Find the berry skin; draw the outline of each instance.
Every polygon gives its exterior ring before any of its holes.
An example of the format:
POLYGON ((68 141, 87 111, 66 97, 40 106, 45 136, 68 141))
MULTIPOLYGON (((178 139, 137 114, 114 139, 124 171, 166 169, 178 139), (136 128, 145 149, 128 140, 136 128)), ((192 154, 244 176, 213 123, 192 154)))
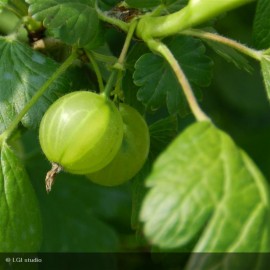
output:
POLYGON ((120 104, 119 108, 123 121, 124 127, 124 131, 123 140, 120 148, 118 152, 114 158, 109 164, 99 171, 86 175, 89 179, 98 184, 106 186, 114 186, 122 184, 127 181, 131 179, 142 167, 148 155, 150 142, 150 139, 148 127, 144 119, 136 110, 129 106, 124 104, 120 104))
POLYGON ((120 147, 123 136, 123 122, 120 114, 114 103, 102 95, 87 91, 77 91, 66 95, 58 99, 47 111, 41 121, 39 132, 39 138, 41 147, 48 160, 61 166, 66 171, 75 174, 87 174, 99 170, 107 165, 114 158, 120 147))

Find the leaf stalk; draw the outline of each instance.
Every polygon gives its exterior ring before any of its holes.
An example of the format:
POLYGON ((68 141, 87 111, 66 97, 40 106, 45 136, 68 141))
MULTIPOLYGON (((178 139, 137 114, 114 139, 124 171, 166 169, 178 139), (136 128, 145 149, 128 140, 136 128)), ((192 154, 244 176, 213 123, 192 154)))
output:
POLYGON ((236 41, 219 35, 214 33, 206 32, 201 30, 195 29, 189 29, 181 32, 179 33, 181 34, 188 35, 196 37, 203 39, 211 40, 216 42, 224 44, 233 48, 250 57, 255 59, 256 60, 261 61, 261 60, 263 56, 263 51, 253 49, 246 46, 236 41))
POLYGON ((163 56, 169 64, 173 70, 175 75, 176 75, 178 81, 182 87, 184 93, 189 104, 191 110, 197 121, 211 121, 209 117, 203 112, 198 103, 192 89, 190 84, 180 65, 168 47, 163 43, 159 41, 153 40, 148 40, 147 44, 148 44, 149 48, 153 50, 155 52, 157 52, 163 56))

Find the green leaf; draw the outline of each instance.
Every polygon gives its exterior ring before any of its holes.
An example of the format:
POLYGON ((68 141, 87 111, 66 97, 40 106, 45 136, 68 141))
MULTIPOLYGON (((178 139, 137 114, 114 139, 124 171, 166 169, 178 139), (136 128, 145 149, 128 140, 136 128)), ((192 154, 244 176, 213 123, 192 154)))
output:
POLYGON ((34 252, 38 251, 41 243, 41 224, 39 208, 34 191, 29 181, 27 173, 17 157, 8 145, 4 143, 1 150, 1 155, 0 190, 0 252, 34 252))
POLYGON ((270 99, 270 55, 264 54, 261 60, 260 65, 261 63, 261 68, 264 81, 264 83, 266 90, 268 98, 270 99))
POLYGON ((103 10, 107 10, 111 9, 121 2, 121 0, 98 0, 98 6, 103 10))
MULTIPOLYGON (((42 252, 114 252, 118 251, 119 245, 118 237, 115 230, 103 219, 116 218, 123 214, 122 210, 124 205, 127 212, 129 199, 114 191, 100 190, 93 185, 88 180, 81 177, 63 173, 57 176, 55 184, 49 198, 45 192, 44 181, 40 181, 39 186, 39 195, 42 199, 41 201, 42 217, 44 225, 44 239, 41 249, 42 252), (51 225, 53 220, 54 227, 51 225)), ((33 179, 44 179, 46 172, 43 168, 46 164, 40 155, 35 157, 31 163, 31 175, 33 179), (40 166, 41 173, 36 171, 34 166, 40 166)))
POLYGON ((150 51, 146 44, 141 42, 138 42, 134 44, 135 45, 131 47, 128 53, 125 63, 125 67, 129 70, 133 72, 135 64, 140 57, 144 54, 149 53, 150 51))
POLYGON ((252 72, 254 70, 253 69, 249 63, 248 59, 231 47, 227 46, 224 44, 219 43, 211 41, 212 40, 204 40, 208 45, 210 47, 218 54, 230 63, 234 64, 237 68, 242 69, 248 72, 252 72))
POLYGON ((69 44, 77 44, 78 46, 82 46, 86 45, 95 39, 98 30, 99 22, 98 16, 96 11, 94 7, 94 0, 80 0, 76 1, 66 0, 27 0, 26 2, 30 4, 29 11, 34 18, 38 20, 43 21, 44 25, 49 29, 53 31, 54 36, 59 38, 65 42, 69 44))
POLYGON ((137 8, 149 8, 157 6, 160 4, 161 4, 161 0, 147 0, 149 1, 141 0, 127 0, 125 1, 130 7, 137 8))
MULTIPOLYGON (((47 202, 47 204, 50 208, 50 211, 46 211, 44 215, 44 227, 46 226, 44 233, 44 237, 45 239, 42 246, 42 252, 116 252, 118 249, 118 238, 115 231, 109 226, 94 215, 85 211, 86 209, 77 208, 77 215, 73 208, 69 213, 68 206, 70 204, 62 205, 62 211, 57 204, 57 200, 47 202), (54 226, 50 227, 53 219, 54 226)), ((75 204, 77 206, 81 205, 75 204)))
POLYGON ((97 213, 103 209, 104 211, 102 218, 109 216, 116 215, 119 210, 116 208, 119 201, 116 194, 114 194, 115 202, 110 203, 110 194, 98 192, 95 194, 90 182, 76 176, 68 175, 62 175, 58 177, 50 198, 46 200, 46 204, 42 204, 44 227, 44 239, 42 247, 42 252, 117 252, 119 247, 118 237, 114 229, 108 224, 100 219, 97 213), (52 227, 50 224, 53 219, 55 225, 52 227), (107 209, 103 207, 107 201, 107 209))
MULTIPOLYGON (((185 114, 187 111, 187 104, 181 88, 172 70, 165 60, 159 56, 149 53, 143 55, 136 63, 133 78, 136 85, 140 86, 137 97, 144 105, 153 110, 157 109, 166 103, 168 110, 170 114, 180 113, 185 114)), ((211 80, 212 61, 205 55, 205 48, 200 40, 189 37, 179 36, 167 40, 167 44, 183 69, 187 77, 192 84, 196 86, 208 86, 211 80)))
POLYGON ((257 4, 257 7, 254 22, 253 32, 254 42, 257 48, 260 49, 265 49, 270 47, 270 22, 269 18, 270 10, 270 2, 267 0, 259 0, 257 4))
POLYGON ((261 252, 270 250, 269 198, 268 187, 263 176, 247 155, 237 147, 229 136, 208 122, 200 122, 188 127, 161 155, 155 163, 152 172, 147 180, 147 185, 151 188, 145 199, 141 213, 141 220, 145 223, 144 232, 151 242, 163 248, 174 248, 184 246, 197 239, 193 252, 261 252))
POLYGON ((169 116, 169 117, 159 120, 150 125, 149 129, 150 135, 150 140, 151 144, 150 151, 153 156, 157 156, 159 153, 163 151, 168 144, 170 142, 174 139, 177 134, 178 128, 178 124, 177 117, 175 116, 169 116))
MULTIPOLYGON (((55 205, 56 211, 60 212, 65 210, 67 215, 71 218, 79 220, 82 223, 88 223, 88 215, 90 213, 89 219, 94 218, 99 218, 107 222, 121 222, 122 227, 125 223, 129 225, 130 221, 130 217, 131 201, 129 195, 129 189, 124 185, 120 187, 113 188, 100 186, 92 183, 88 178, 76 176, 68 174, 62 174, 57 176, 57 180, 55 184, 51 199, 55 205), (81 211, 78 213, 78 208, 81 211)), ((97 245, 99 242, 103 244, 103 250, 112 251, 116 251, 117 245, 116 237, 115 233, 109 225, 104 223, 105 229, 112 232, 107 235, 107 241, 105 237, 103 241, 93 242, 92 245, 87 244, 86 248, 94 250, 96 249, 101 250, 97 245)), ((99 230, 99 228, 95 228, 94 224, 90 227, 91 221, 88 225, 89 235, 84 233, 80 237, 87 237, 91 238, 91 231, 99 230)), ((47 209, 48 221, 50 221, 50 210, 47 209)), ((42 188, 44 192, 44 185, 42 182, 42 188)), ((44 171, 42 179, 46 173, 44 171)))
MULTIPOLYGON (((33 50, 29 47, 17 41, 7 38, 0 37, 0 49, 1 53, 0 58, 0 73, 1 77, 0 96, 0 132, 3 132, 9 125, 16 115, 24 108, 26 104, 35 93, 50 77, 59 66, 56 62, 33 50)), ((55 100, 69 89, 68 80, 63 76, 55 81, 34 106, 29 111, 22 120, 23 125, 27 127, 36 128, 43 114, 51 104, 55 100)))
POLYGON ((44 181, 47 172, 50 166, 49 162, 45 161, 44 156, 39 150, 38 134, 34 130, 30 130, 23 135, 23 148, 27 150, 28 157, 25 161, 28 172, 40 200, 40 204, 42 215, 44 239, 41 248, 41 252, 117 252, 119 247, 118 235, 110 223, 119 222, 122 227, 125 222, 130 229, 130 217, 131 201, 129 193, 124 187, 120 188, 106 188, 92 183, 86 177, 64 173, 64 172, 57 175, 52 191, 49 195, 46 193, 44 181))
POLYGON ((162 0, 163 5, 168 6, 178 3, 181 3, 182 5, 186 5, 188 1, 189 0, 162 0))
POLYGON ((147 192, 147 190, 145 186, 145 180, 149 174, 150 172, 151 167, 151 163, 148 159, 141 170, 140 171, 132 180, 132 205, 131 224, 132 228, 137 230, 137 232, 141 233, 142 229, 142 224, 139 219, 139 216, 143 200, 147 192))
POLYGON ((95 36, 92 39, 92 41, 84 46, 84 49, 87 50, 91 51, 97 48, 100 48, 104 43, 105 45, 105 37, 104 33, 106 29, 104 25, 105 24, 99 23, 95 36))
POLYGON ((12 10, 16 11, 17 15, 18 13, 21 18, 24 16, 28 16, 28 6, 25 2, 24 0, 8 0, 6 1, 8 5, 8 6, 12 8, 12 10))
POLYGON ((124 99, 125 103, 126 103, 133 107, 142 114, 144 114, 145 110, 145 108, 143 105, 137 98, 138 87, 133 83, 132 74, 129 70, 126 70, 125 74, 122 81, 122 86, 124 97, 124 99))

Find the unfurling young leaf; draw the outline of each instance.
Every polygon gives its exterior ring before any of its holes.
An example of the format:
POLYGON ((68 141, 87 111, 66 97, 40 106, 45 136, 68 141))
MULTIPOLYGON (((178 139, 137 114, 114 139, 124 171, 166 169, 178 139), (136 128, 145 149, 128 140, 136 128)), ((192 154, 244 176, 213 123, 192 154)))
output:
POLYGON ((160 156, 154 164, 153 170, 147 180, 147 186, 151 188, 144 201, 140 219, 145 223, 144 231, 149 240, 154 244, 164 248, 172 248, 183 247, 192 241, 196 242, 193 252, 262 252, 269 251, 270 236, 269 211, 269 197, 268 186, 264 178, 256 166, 244 152, 236 146, 229 136, 215 127, 212 123, 200 122, 189 127, 173 141, 169 147, 160 156))
POLYGON ((41 242, 41 222, 39 208, 35 195, 27 174, 22 164, 8 145, 5 143, 1 147, 0 180, 0 252, 36 252, 39 250, 41 242))

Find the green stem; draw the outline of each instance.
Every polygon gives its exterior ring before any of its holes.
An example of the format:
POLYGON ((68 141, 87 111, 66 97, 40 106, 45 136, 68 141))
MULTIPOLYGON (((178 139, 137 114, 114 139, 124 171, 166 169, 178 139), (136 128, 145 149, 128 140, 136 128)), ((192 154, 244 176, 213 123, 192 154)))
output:
POLYGON ((117 62, 115 63, 113 67, 114 69, 111 73, 108 81, 105 87, 104 92, 105 96, 109 97, 113 87, 113 85, 117 76, 118 70, 123 70, 124 68, 124 64, 127 52, 129 47, 135 30, 137 25, 137 21, 135 20, 133 21, 132 21, 129 27, 127 35, 121 52, 117 62))
POLYGON ((123 72, 122 70, 118 70, 116 81, 115 87, 114 89, 115 97, 120 95, 122 92, 121 85, 122 87, 123 72))
POLYGON ((211 121, 207 115, 200 108, 189 82, 182 69, 178 62, 167 46, 161 42, 154 40, 149 40, 147 44, 153 51, 157 52, 163 56, 167 61, 173 70, 176 76, 178 81, 182 87, 184 93, 188 102, 192 112, 197 120, 200 121, 211 121))
POLYGON ((72 53, 52 75, 43 85, 30 100, 25 106, 21 112, 17 115, 5 132, 1 134, 0 138, 0 142, 1 142, 8 139, 17 127, 21 120, 24 116, 38 100, 44 93, 49 87, 61 74, 67 70, 67 69, 73 62, 76 58, 77 57, 77 53, 76 49, 73 49, 72 53))
POLYGON ((91 53, 96 60, 102 62, 106 64, 111 65, 117 61, 117 58, 114 56, 108 55, 104 55, 95 51, 91 51, 91 53))
POLYGON ((192 29, 188 29, 190 30, 185 30, 180 33, 180 34, 189 35, 203 39, 211 40, 217 42, 224 44, 233 48, 241 52, 242 53, 247 55, 252 58, 257 59, 255 60, 261 61, 263 53, 263 51, 256 50, 248 47, 238 42, 228 38, 219 35, 214 33, 207 32, 201 31, 203 30, 192 29))
POLYGON ((117 71, 115 68, 111 73, 108 80, 103 93, 108 99, 109 97, 111 92, 117 75, 117 71))
POLYGON ((188 4, 180 10, 174 13, 165 16, 153 17, 149 16, 145 16, 139 21, 136 33, 138 37, 144 40, 155 38, 161 38, 179 33, 179 32, 192 27, 192 26, 200 24, 220 14, 240 6, 249 3, 255 0, 232 0, 220 1, 216 0, 209 2, 209 0, 190 0, 188 4))
POLYGON ((119 28, 125 32, 127 32, 129 28, 129 24, 124 22, 120 20, 106 15, 106 13, 102 12, 99 8, 96 0, 96 3, 95 8, 98 14, 100 20, 101 20, 115 26, 119 28))
POLYGON ((89 59, 92 65, 94 70, 97 77, 97 79, 99 87, 100 92, 101 94, 104 90, 104 86, 102 76, 100 70, 96 61, 91 52, 85 51, 87 56, 89 59))
POLYGON ((135 30, 137 25, 137 21, 135 20, 133 21, 132 21, 128 30, 128 31, 123 47, 117 63, 121 65, 123 65, 126 57, 127 52, 129 47, 135 30))

